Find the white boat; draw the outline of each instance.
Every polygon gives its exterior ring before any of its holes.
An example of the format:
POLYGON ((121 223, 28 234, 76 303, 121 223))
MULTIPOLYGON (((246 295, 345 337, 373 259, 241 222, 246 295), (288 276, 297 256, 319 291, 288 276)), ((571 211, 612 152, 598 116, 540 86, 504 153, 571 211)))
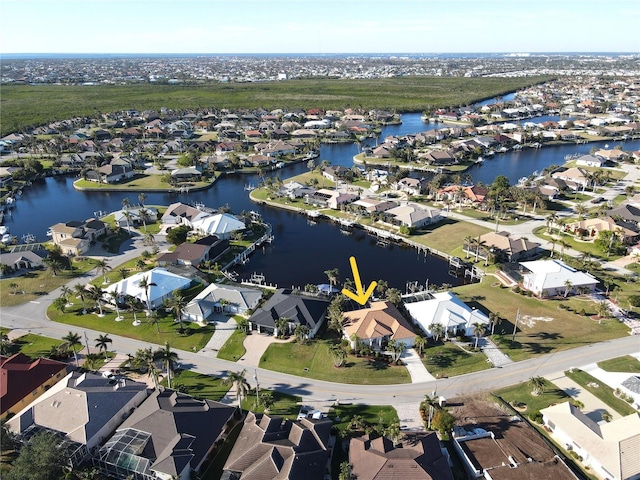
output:
POLYGON ((5 226, 0 226, 0 236, 2 236, 10 233, 9 227, 5 226))
POLYGON ((13 240, 10 234, 5 234, 1 236, 0 243, 7 244, 8 244, 12 243, 12 239, 13 240))

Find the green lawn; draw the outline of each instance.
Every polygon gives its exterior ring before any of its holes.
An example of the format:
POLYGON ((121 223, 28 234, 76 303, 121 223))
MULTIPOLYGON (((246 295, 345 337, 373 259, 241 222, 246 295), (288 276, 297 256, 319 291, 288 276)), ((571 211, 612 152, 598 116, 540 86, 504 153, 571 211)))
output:
POLYGON ((523 415, 546 408, 554 404, 569 400, 570 397, 561 389, 558 388, 552 383, 546 380, 543 393, 536 395, 532 395, 532 389, 526 382, 495 391, 493 394, 501 398, 512 405, 518 403, 526 405, 526 410, 522 411, 523 415))
POLYGON ((629 328, 615 319, 605 319, 600 323, 587 316, 582 316, 575 312, 585 308, 588 314, 596 311, 593 302, 577 297, 559 300, 543 300, 515 293, 507 288, 501 288, 498 281, 493 276, 485 276, 481 282, 452 288, 452 290, 462 301, 487 313, 498 312, 503 321, 495 330, 494 340, 507 355, 514 361, 524 360, 538 354, 544 354, 599 342, 628 335, 629 328), (515 342, 511 342, 514 322, 518 311, 521 315, 515 342), (574 311, 563 310, 558 307, 561 303, 571 305, 574 311))
POLYGON ((49 270, 43 269, 30 271, 18 277, 4 278, 0 280, 0 306, 12 306, 33 301, 59 287, 76 277, 81 276, 95 267, 95 261, 88 259, 81 260, 73 259, 71 269, 61 270, 54 276, 49 270), (16 284, 15 288, 12 284, 16 284))
POLYGON ((410 383, 410 375, 404 366, 389 365, 387 362, 348 355, 345 366, 339 368, 333 367, 333 360, 329 348, 333 341, 317 339, 306 345, 302 345, 296 342, 271 344, 260 361, 259 367, 299 376, 340 383, 372 385, 410 383))
MULTIPOLYGON (((273 397, 274 403, 269 409, 269 414, 291 419, 296 419, 300 409, 301 397, 275 391, 260 389, 260 395, 261 395, 269 391, 273 397)), ((250 392, 247 398, 243 399, 242 406, 243 410, 247 411, 251 411, 255 413, 264 413, 264 406, 262 403, 256 406, 256 392, 254 388, 250 392)))
POLYGON ((564 371, 565 375, 601 400, 612 409, 623 416, 630 415, 637 412, 634 408, 626 402, 616 397, 612 388, 598 380, 586 372, 575 368, 573 371, 564 371))
POLYGON ((20 337, 13 342, 20 352, 34 359, 41 357, 48 357, 50 351, 53 346, 57 346, 65 342, 64 341, 50 338, 30 333, 20 337))
POLYGON ((172 380, 172 388, 182 387, 187 394, 199 399, 208 399, 216 401, 220 401, 232 386, 230 384, 226 385, 223 383, 221 378, 214 377, 210 375, 204 375, 188 370, 181 370, 176 372, 172 380))
POLYGON ((639 374, 640 372, 640 361, 635 357, 630 355, 626 355, 626 356, 614 358, 609 360, 598 362, 598 366, 604 370, 610 372, 623 372, 639 374))
POLYGON ((246 352, 243 342, 247 335, 245 331, 239 329, 236 330, 220 349, 217 354, 217 358, 219 358, 235 362, 244 356, 246 352))
POLYGON ((483 370, 490 368, 487 358, 482 352, 472 353, 468 353, 452 343, 448 342, 441 345, 431 346, 425 349, 423 360, 424 365, 431 374, 437 378, 455 376, 483 370))
POLYGON ((174 186, 162 181, 163 175, 149 175, 137 174, 128 180, 113 184, 105 184, 81 179, 74 181, 74 186, 81 189, 92 190, 116 190, 136 192, 147 190, 175 190, 183 186, 188 186, 192 189, 198 188, 209 187, 215 182, 215 178, 211 181, 202 181, 184 182, 174 186))
MULTIPOLYGON (((133 326, 134 317, 132 313, 120 310, 124 320, 116 322, 116 313, 104 308, 104 316, 100 318, 96 312, 91 311, 82 315, 82 306, 80 300, 75 298, 69 298, 75 303, 63 313, 51 307, 47 311, 48 317, 53 321, 82 328, 89 328, 107 333, 136 339, 157 345, 163 345, 167 341, 173 349, 192 351, 202 349, 211 337, 215 328, 211 325, 200 326, 196 323, 183 322, 184 327, 189 329, 190 333, 184 336, 178 333, 179 325, 174 322, 173 316, 166 314, 160 309, 159 326, 159 333, 156 326, 147 323, 147 318, 144 311, 137 312, 137 319, 143 323, 138 326, 133 326)), ((86 303, 87 309, 93 306, 90 301, 86 303)))

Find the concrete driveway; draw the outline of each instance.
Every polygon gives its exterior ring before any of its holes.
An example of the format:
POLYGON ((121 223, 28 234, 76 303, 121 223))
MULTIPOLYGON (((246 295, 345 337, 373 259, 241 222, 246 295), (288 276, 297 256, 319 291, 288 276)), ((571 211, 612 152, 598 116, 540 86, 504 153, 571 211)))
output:
POLYGON ((283 339, 278 339, 271 335, 261 334, 254 331, 249 335, 248 335, 244 341, 244 346, 246 349, 246 353, 237 363, 244 366, 253 367, 258 367, 260 359, 270 344, 274 343, 285 343, 293 341, 296 338, 292 336, 288 339, 282 340, 283 339))

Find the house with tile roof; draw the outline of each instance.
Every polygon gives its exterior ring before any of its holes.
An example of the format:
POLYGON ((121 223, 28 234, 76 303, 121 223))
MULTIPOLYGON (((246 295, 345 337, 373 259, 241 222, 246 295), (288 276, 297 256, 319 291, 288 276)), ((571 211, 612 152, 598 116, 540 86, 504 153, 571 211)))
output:
POLYGON ((93 459, 93 463, 103 474, 120 479, 134 478, 147 479, 171 479, 190 480, 192 473, 199 473, 232 420, 236 410, 235 407, 206 399, 198 400, 188 395, 167 389, 153 391, 148 398, 125 419, 115 433, 100 449, 93 459))
MULTIPOLYGON (((523 260, 534 257, 539 253, 540 244, 536 242, 532 242, 523 237, 515 237, 510 235, 509 232, 503 231, 501 232, 490 232, 480 236, 480 242, 495 256, 501 261, 514 262, 523 260)), ((486 252, 481 248, 479 257, 485 259, 486 257, 486 252)))
POLYGON ((166 252, 158 254, 156 261, 159 266, 164 266, 169 264, 188 265, 198 265, 208 260, 212 260, 226 251, 229 245, 229 241, 212 235, 202 238, 195 242, 185 242, 177 246, 174 251, 166 252))
POLYGON ((616 480, 640 479, 640 457, 639 453, 640 439, 640 414, 636 413, 610 422, 595 422, 570 402, 563 402, 541 410, 543 417, 544 424, 551 432, 551 436, 567 450, 576 452, 582 458, 581 462, 591 468, 599 477, 616 480))
POLYGON ((0 356, 0 416, 3 417, 9 414, 14 414, 38 398, 67 374, 68 364, 45 358, 33 359, 22 353, 17 353, 9 357, 0 356))
POLYGON ((416 335, 410 323, 405 319, 397 308, 390 301, 371 302, 369 307, 343 313, 343 336, 352 343, 351 347, 355 348, 354 336, 375 349, 381 349, 388 341, 393 340, 404 343, 408 347, 413 346, 413 342, 416 335))
POLYGON ((123 378, 111 379, 93 373, 76 371, 69 374, 50 388, 36 400, 30 403, 6 422, 7 428, 16 435, 19 441, 27 441, 35 432, 46 430, 59 433, 67 440, 81 446, 75 459, 79 461, 111 435, 120 424, 148 395, 147 385, 123 378))
POLYGON ((428 480, 453 480, 453 475, 449 463, 449 456, 446 449, 440 443, 435 432, 424 434, 414 434, 405 436, 400 442, 395 443, 385 436, 372 439, 367 435, 351 438, 349 445, 349 462, 352 466, 351 474, 359 480, 384 480, 395 479, 428 480))
POLYGON ((401 204, 385 211, 383 215, 387 221, 395 225, 418 228, 435 223, 443 220, 442 212, 438 209, 407 202, 402 202, 401 204))
POLYGON ((325 314, 329 304, 327 300, 310 296, 293 294, 290 290, 278 289, 266 303, 255 311, 249 319, 250 328, 261 333, 271 333, 279 336, 275 322, 280 318, 288 318, 287 331, 292 333, 297 325, 306 325, 309 329, 308 338, 313 338, 326 318, 325 314))
POLYGON ((51 237, 54 244, 59 245, 64 255, 82 255, 88 251, 92 243, 96 241, 101 235, 105 235, 108 231, 108 225, 104 222, 95 218, 91 218, 84 221, 71 221, 64 223, 59 223, 50 227, 48 233, 51 237))
POLYGON ((248 412, 244 425, 224 466, 222 480, 323 480, 328 470, 331 453, 330 441, 332 421, 328 419, 315 419, 303 418, 299 420, 285 420, 280 417, 273 417, 267 414, 259 414, 248 412))
POLYGON ((566 230, 575 235, 582 237, 586 240, 595 240, 601 232, 614 232, 621 237, 623 244, 630 244, 635 242, 640 237, 640 233, 634 231, 618 224, 611 216, 597 218, 591 218, 571 223, 566 225, 566 230))

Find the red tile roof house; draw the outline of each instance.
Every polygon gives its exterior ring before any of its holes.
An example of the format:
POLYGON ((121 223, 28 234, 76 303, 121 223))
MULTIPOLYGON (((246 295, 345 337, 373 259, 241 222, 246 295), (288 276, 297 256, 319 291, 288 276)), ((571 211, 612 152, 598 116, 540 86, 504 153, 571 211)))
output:
POLYGON ((22 353, 18 353, 10 357, 0 356, 0 416, 4 418, 8 414, 15 414, 38 397, 61 379, 67 375, 67 364, 65 363, 45 358, 33 359, 22 353))
POLYGON ((355 343, 352 339, 353 335, 375 349, 383 349, 383 344, 391 340, 402 342, 408 347, 412 347, 416 335, 410 324, 393 304, 387 301, 371 302, 370 307, 343 313, 344 324, 343 331, 344 337, 352 343, 351 347, 355 349, 355 343))

